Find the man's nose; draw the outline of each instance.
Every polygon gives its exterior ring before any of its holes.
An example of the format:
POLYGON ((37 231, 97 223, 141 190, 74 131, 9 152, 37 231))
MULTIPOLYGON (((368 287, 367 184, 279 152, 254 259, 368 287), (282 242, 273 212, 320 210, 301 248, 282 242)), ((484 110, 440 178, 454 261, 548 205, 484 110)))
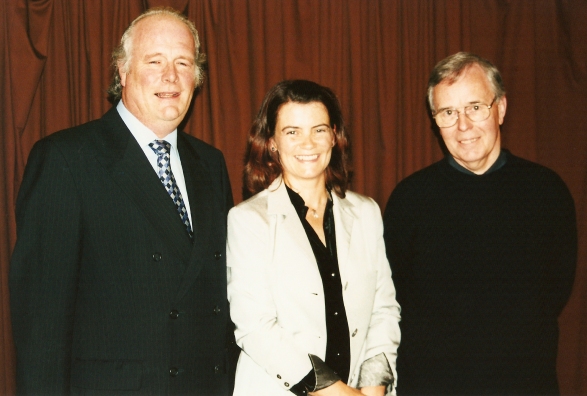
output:
POLYGON ((165 68, 163 72, 163 80, 166 82, 173 82, 177 81, 178 75, 175 65, 171 64, 168 64, 165 68))
POLYGON ((457 128, 462 131, 469 129, 472 123, 472 122, 466 115, 463 110, 462 112, 458 112, 457 115, 458 116, 457 121, 457 128))

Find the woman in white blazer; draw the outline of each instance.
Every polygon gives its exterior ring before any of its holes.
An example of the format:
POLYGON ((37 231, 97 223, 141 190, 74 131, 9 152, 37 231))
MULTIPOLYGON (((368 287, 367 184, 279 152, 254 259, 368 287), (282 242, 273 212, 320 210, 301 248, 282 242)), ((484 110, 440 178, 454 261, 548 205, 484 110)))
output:
POLYGON ((248 193, 256 195, 232 209, 228 217, 228 294, 237 343, 242 349, 237 368, 234 395, 373 395, 393 394, 397 379, 395 365, 400 336, 399 324, 400 312, 385 251, 380 209, 372 199, 347 190, 347 139, 339 103, 330 89, 304 79, 280 82, 268 92, 251 130, 248 146, 244 182, 248 193))

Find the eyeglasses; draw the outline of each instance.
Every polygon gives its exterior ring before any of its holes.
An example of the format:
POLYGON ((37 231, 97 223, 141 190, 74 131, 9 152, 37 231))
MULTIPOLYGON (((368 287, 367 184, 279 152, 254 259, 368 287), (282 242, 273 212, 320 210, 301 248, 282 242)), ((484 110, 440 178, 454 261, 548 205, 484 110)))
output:
MULTIPOLYGON (((490 116, 490 111, 496 99, 495 96, 491 103, 487 105, 479 103, 470 105, 464 107, 463 112, 470 121, 474 122, 478 122, 486 120, 490 116)), ((448 109, 444 109, 433 116, 437 124, 441 128, 453 127, 457 122, 461 112, 453 108, 448 109)))

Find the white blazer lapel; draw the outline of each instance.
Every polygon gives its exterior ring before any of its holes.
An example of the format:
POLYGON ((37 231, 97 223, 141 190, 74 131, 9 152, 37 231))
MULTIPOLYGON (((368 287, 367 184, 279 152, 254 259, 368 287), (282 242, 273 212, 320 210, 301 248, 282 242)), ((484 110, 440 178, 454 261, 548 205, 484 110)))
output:
POLYGON ((335 194, 333 194, 333 212, 335 223, 336 240, 338 261, 341 278, 343 282, 343 289, 347 280, 345 271, 349 258, 349 250, 353 234, 353 227, 355 219, 354 207, 353 204, 346 199, 341 199, 335 194))
MULTIPOLYGON (((310 262, 315 263, 315 257, 303 226, 286 190, 285 184, 280 175, 268 188, 269 192, 267 206, 268 204, 267 213, 271 223, 275 218, 275 223, 272 227, 272 238, 274 242, 272 256, 275 257, 275 254, 291 254, 295 255, 304 254, 310 262), (284 246, 280 246, 280 242, 288 243, 284 246), (288 238, 284 238, 281 234, 287 234, 288 238)), ((316 266, 316 273, 318 271, 316 266)))

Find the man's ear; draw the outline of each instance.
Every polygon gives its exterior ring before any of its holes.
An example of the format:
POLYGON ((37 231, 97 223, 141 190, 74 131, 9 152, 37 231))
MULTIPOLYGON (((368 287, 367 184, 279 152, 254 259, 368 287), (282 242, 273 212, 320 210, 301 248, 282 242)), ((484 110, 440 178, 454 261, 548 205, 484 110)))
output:
POLYGON ((498 104, 497 102, 499 121, 499 125, 502 125, 506 113, 507 105, 507 99, 505 95, 504 96, 500 98, 498 104))
POLYGON ((117 67, 118 65, 118 71, 120 79, 121 85, 124 87, 126 84, 126 80, 127 72, 124 71, 125 67, 123 62, 118 62, 117 67))

